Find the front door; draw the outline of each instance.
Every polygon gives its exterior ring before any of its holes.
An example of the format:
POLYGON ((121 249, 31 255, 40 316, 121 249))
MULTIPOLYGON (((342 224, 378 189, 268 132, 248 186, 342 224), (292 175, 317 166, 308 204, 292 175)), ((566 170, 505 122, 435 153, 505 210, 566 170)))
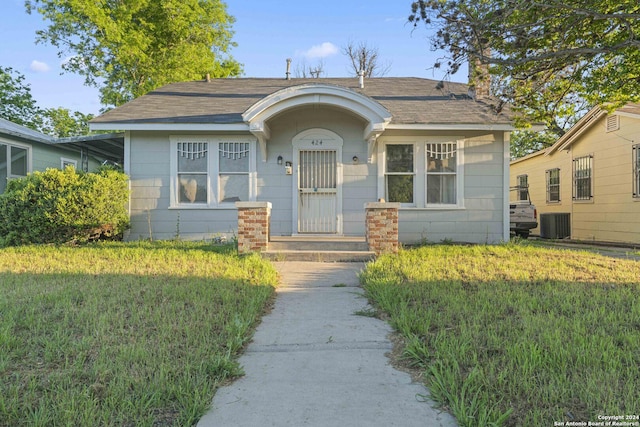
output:
POLYGON ((325 129, 312 129, 303 132, 294 138, 294 158, 297 162, 296 196, 294 210, 298 214, 294 217, 297 221, 296 232, 302 234, 342 234, 341 219, 342 214, 341 191, 341 166, 340 162, 342 146, 342 139, 336 134, 325 129))
POLYGON ((337 177, 336 150, 299 150, 299 203, 298 210, 299 214, 298 227, 298 233, 337 233, 337 177))

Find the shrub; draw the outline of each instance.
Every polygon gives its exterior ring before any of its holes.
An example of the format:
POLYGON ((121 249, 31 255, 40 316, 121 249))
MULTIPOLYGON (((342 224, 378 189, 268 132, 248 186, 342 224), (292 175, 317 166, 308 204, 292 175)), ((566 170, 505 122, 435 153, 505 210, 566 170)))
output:
POLYGON ((0 245, 14 245, 34 243, 52 243, 83 242, 102 239, 121 239, 123 233, 129 226, 129 219, 127 211, 128 191, 127 176, 111 168, 104 168, 96 173, 77 172, 72 166, 63 170, 49 169, 43 172, 35 172, 24 178, 9 181, 5 193, 0 195, 0 245))

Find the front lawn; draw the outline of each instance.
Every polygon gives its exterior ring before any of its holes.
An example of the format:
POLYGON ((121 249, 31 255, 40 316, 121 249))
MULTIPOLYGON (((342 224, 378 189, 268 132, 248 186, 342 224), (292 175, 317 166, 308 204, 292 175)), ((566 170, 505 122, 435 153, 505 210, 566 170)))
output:
POLYGON ((590 253, 539 248, 528 245, 507 244, 500 246, 433 246, 403 251, 397 256, 384 256, 368 265, 361 278, 369 298, 389 316, 390 322, 404 337, 406 346, 403 353, 407 362, 420 369, 433 397, 454 414, 461 426, 503 425, 508 426, 552 426, 556 422, 598 422, 598 416, 640 415, 640 262, 608 258, 590 253))
POLYGON ((272 297, 277 278, 275 269, 257 256, 238 257, 232 248, 174 242, 170 243, 98 244, 84 247, 32 246, 0 249, 0 425, 14 426, 89 425, 145 426, 192 425, 206 412, 218 385, 242 373, 235 359, 252 334, 253 327, 272 297))

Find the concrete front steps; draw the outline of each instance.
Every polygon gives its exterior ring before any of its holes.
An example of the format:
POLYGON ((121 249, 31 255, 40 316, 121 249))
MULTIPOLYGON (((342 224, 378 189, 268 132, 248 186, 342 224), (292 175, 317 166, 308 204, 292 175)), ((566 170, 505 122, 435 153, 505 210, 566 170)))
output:
POLYGON ((375 257, 375 253, 368 250, 368 245, 364 237, 319 236, 279 236, 271 237, 267 251, 262 252, 262 256, 273 261, 300 261, 323 262, 360 262, 373 260, 375 257))

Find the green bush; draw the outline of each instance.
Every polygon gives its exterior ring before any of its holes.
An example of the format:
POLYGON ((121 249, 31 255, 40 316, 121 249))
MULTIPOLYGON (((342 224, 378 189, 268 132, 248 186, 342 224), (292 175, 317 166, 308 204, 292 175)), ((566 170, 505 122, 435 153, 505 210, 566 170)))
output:
POLYGON ((120 172, 111 168, 104 168, 96 173, 77 172, 72 166, 63 170, 49 169, 43 172, 35 172, 24 178, 9 181, 5 193, 0 194, 0 246, 40 243, 84 242, 105 239, 121 239, 123 233, 129 226, 129 219, 127 210, 128 194, 127 176, 120 172))

